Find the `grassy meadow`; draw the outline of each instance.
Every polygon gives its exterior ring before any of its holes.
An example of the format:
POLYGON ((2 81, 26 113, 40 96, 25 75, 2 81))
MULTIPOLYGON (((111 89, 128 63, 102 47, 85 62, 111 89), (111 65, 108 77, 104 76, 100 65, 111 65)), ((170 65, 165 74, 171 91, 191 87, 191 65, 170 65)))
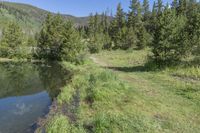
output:
POLYGON ((91 55, 91 60, 88 60, 86 64, 79 66, 74 66, 67 63, 62 63, 66 68, 70 68, 74 72, 74 76, 70 84, 63 88, 61 94, 58 96, 57 101, 58 105, 56 113, 51 113, 44 125, 45 129, 48 133, 60 132, 65 133, 85 133, 118 133, 122 132, 131 133, 135 132, 164 133, 190 133, 188 132, 198 133, 200 129, 200 84, 199 80, 200 69, 197 67, 190 67, 178 66, 161 70, 151 71, 147 71, 145 66, 147 58, 148 50, 144 50, 142 51, 135 51, 131 52, 127 51, 104 51, 99 54, 91 55))

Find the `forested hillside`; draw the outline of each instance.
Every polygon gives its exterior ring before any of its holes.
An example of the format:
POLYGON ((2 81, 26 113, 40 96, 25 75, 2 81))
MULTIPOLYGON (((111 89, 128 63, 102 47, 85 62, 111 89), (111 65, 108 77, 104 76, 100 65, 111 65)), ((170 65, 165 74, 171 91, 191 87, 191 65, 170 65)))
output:
MULTIPOLYGON (((49 12, 45 10, 41 9, 38 8, 30 5, 24 4, 15 3, 7 2, 2 1, 1 3, 0 1, 0 30, 2 30, 2 28, 7 26, 8 22, 13 21, 17 21, 20 26, 21 27, 22 27, 24 31, 29 34, 33 34, 41 28, 42 23, 46 17, 46 16, 49 12)), ((65 19, 69 19, 73 21, 77 25, 83 25, 87 23, 87 17, 80 17, 80 18, 69 15, 62 15, 65 19)), ((52 14, 54 14, 53 12, 52 14)))

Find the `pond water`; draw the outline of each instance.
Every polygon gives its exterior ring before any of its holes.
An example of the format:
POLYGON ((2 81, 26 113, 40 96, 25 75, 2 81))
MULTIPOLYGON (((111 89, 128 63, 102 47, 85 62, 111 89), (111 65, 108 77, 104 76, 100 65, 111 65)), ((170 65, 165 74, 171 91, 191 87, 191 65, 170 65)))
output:
POLYGON ((69 78, 69 72, 63 69, 59 64, 53 63, 44 64, 34 63, 36 64, 28 63, 13 63, 7 62, 5 63, 0 63, 0 133, 32 133, 34 129, 35 122, 37 122, 38 118, 43 116, 48 113, 52 100, 59 94, 60 88, 64 86, 67 82, 69 78))

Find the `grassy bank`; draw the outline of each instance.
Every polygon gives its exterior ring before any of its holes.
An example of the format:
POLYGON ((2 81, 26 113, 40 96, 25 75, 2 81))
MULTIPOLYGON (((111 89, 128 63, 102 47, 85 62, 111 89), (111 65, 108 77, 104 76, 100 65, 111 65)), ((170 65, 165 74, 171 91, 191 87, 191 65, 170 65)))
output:
MULTIPOLYGON (((161 71, 146 71, 145 65, 147 58, 148 50, 143 51, 135 51, 131 52, 123 51, 106 52, 106 51, 96 55, 92 55, 91 59, 96 63, 89 61, 85 64, 81 66, 74 66, 67 63, 63 63, 64 67, 69 68, 74 71, 74 75, 70 84, 63 88, 61 94, 58 96, 57 101, 50 114, 47 120, 43 125, 44 129, 47 133, 56 133, 60 132, 65 133, 83 133, 87 132, 96 133, 112 133, 125 132, 123 133, 144 132, 177 132, 186 133, 190 132, 195 133, 199 132, 200 116, 200 84, 199 77, 200 71, 198 67, 180 67, 168 68, 161 71)), ((39 133, 42 130, 38 130, 39 133)))

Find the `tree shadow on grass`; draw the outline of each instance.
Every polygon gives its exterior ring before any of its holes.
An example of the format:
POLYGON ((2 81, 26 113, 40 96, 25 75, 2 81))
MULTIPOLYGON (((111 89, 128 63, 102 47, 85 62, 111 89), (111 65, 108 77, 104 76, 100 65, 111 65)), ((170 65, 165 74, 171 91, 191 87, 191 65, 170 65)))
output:
POLYGON ((131 67, 106 67, 104 68, 110 69, 115 71, 128 72, 126 73, 131 72, 145 72, 146 70, 147 69, 143 66, 135 66, 131 67))
POLYGON ((112 66, 111 67, 109 66, 104 68, 110 69, 115 71, 128 72, 126 73, 131 72, 154 72, 163 70, 163 69, 167 67, 163 67, 159 66, 154 62, 150 60, 150 61, 147 62, 143 65, 134 66, 126 67, 127 66, 123 67, 118 67, 112 66))
POLYGON ((113 66, 103 67, 105 68, 116 71, 127 72, 127 73, 132 72, 156 72, 164 70, 167 68, 175 68, 173 67, 179 68, 183 68, 183 67, 185 68, 193 66, 200 66, 200 57, 196 58, 191 61, 182 61, 170 63, 169 61, 168 63, 164 62, 163 64, 160 64, 152 60, 150 60, 143 65, 126 67, 127 66, 123 67, 118 66, 120 67, 117 67, 113 66))

